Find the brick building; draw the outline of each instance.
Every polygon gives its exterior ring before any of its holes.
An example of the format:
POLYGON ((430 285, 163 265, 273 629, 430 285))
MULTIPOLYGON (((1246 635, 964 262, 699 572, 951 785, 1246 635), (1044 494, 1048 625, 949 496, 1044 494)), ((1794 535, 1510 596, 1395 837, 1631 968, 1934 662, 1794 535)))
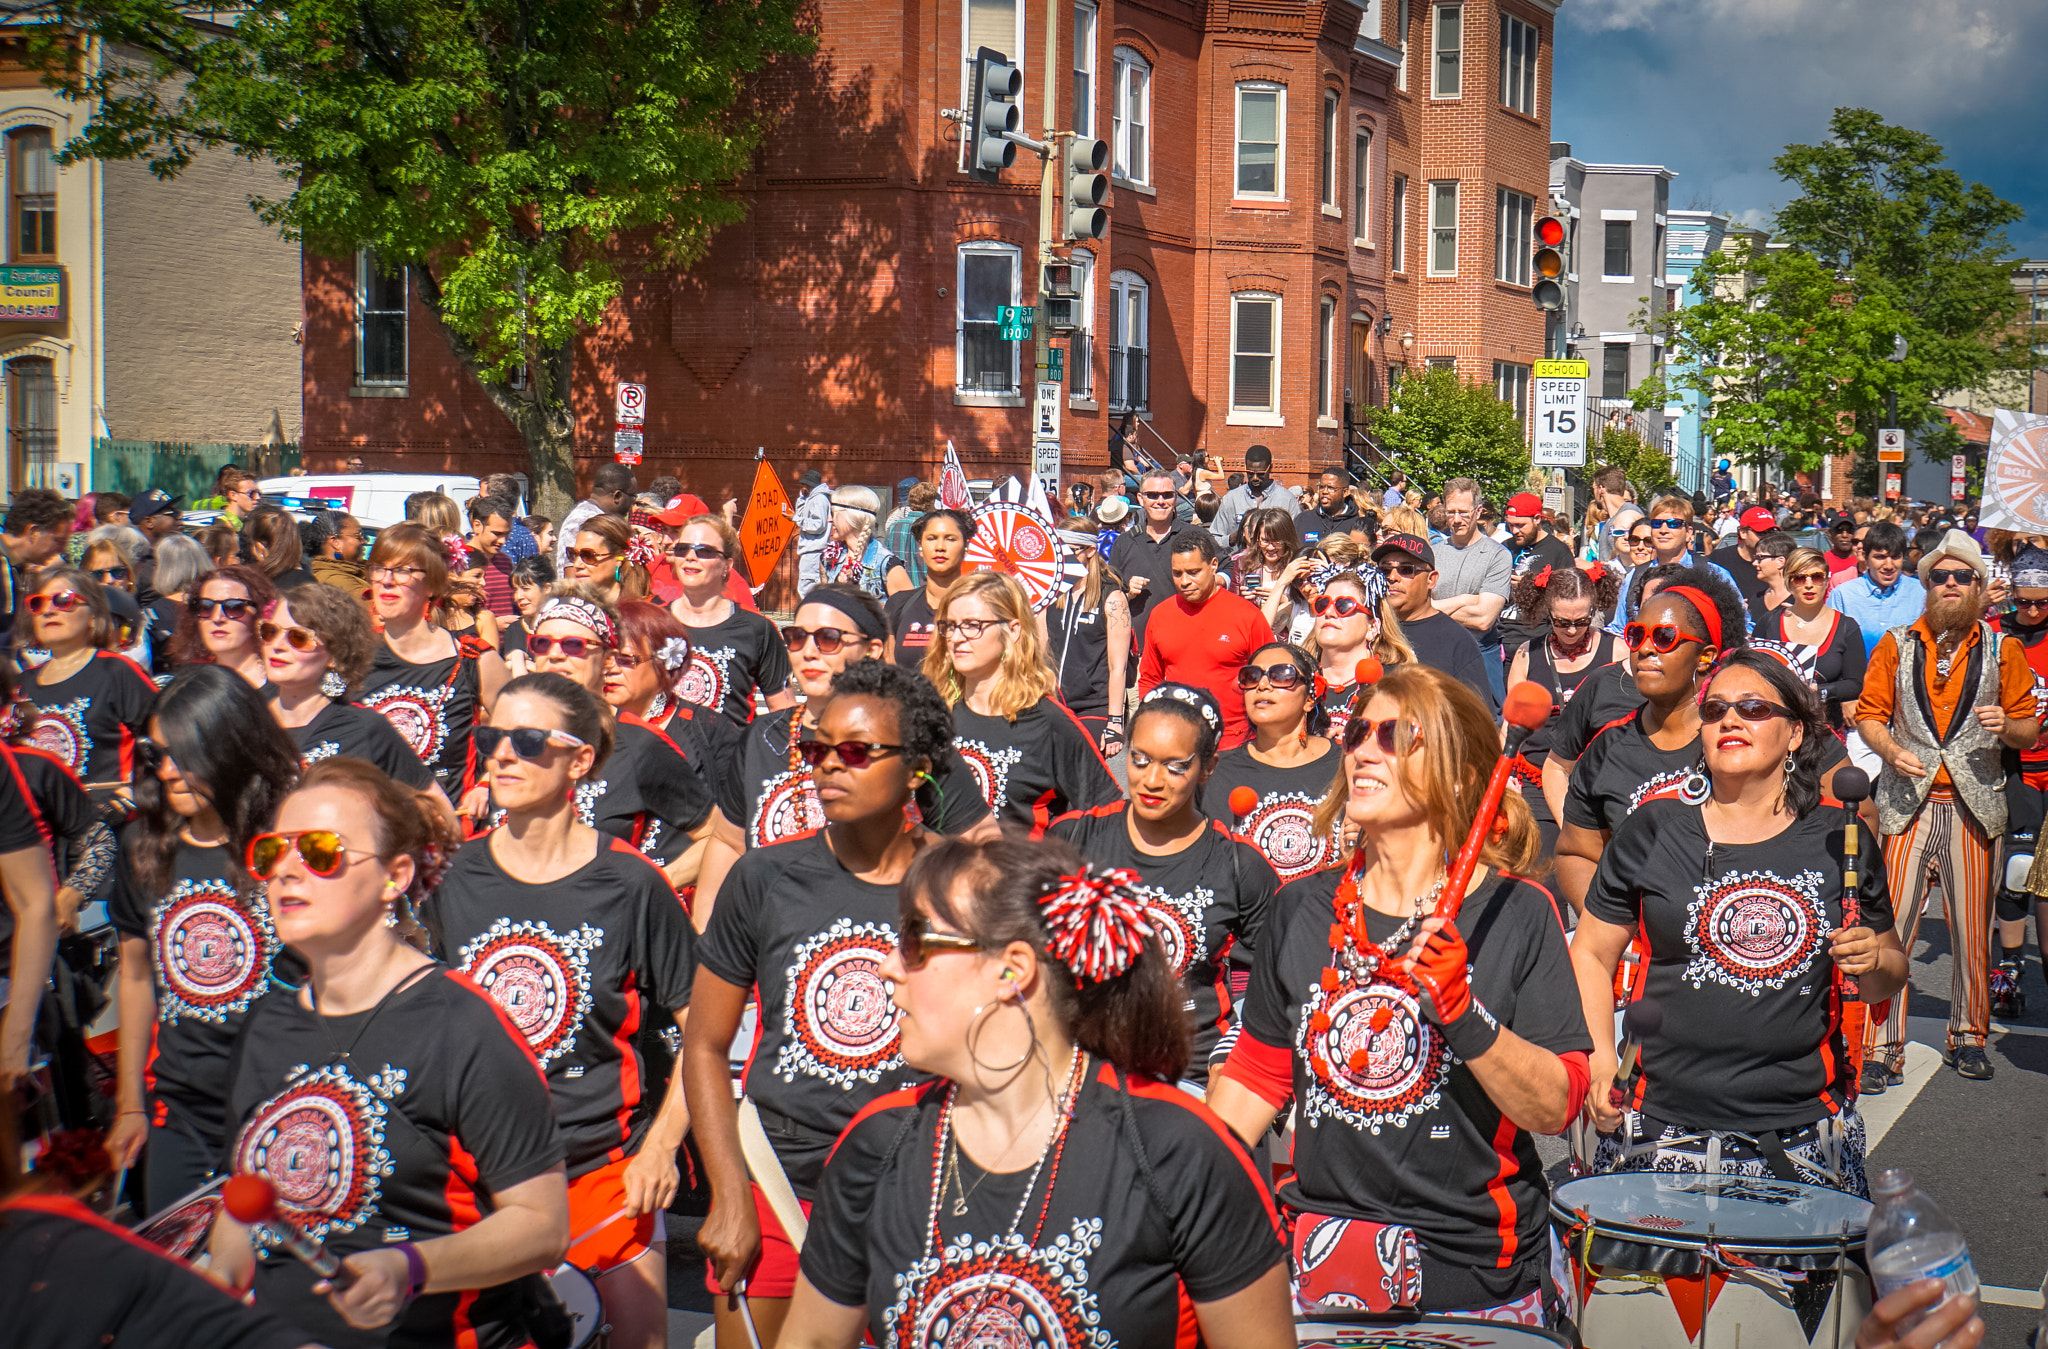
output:
MULTIPOLYGON (((707 259, 686 273, 635 268, 609 319, 578 346, 575 370, 578 451, 585 471, 610 451, 612 383, 649 384, 644 475, 673 470, 706 496, 744 486, 757 445, 787 474, 816 463, 832 481, 880 485, 933 468, 950 438, 974 477, 1019 472, 1029 459, 1032 344, 998 340, 995 305, 1036 302, 1038 161, 1027 154, 994 186, 963 173, 958 130, 940 111, 964 103, 967 56, 984 44, 1022 58, 1024 130, 1068 129, 1110 141, 1114 160, 1108 236, 1076 245, 1088 329, 1064 345, 1063 470, 1070 479, 1106 464, 1110 427, 1130 409, 1148 454, 1206 450, 1236 468, 1250 443, 1268 444, 1285 479, 1337 461, 1344 395, 1377 403, 1401 369, 1447 363, 1522 400, 1544 328, 1528 297, 1529 228, 1548 187, 1552 0, 1055 0, 1060 58, 1050 116, 1042 92, 1046 5, 1023 0, 821 1, 819 52, 767 76, 769 100, 783 115, 741 189, 752 203, 747 223, 720 232, 707 259)), ((522 442, 449 354, 418 300, 366 257, 307 261, 306 461, 316 469, 360 453, 372 466, 523 467, 522 442)))

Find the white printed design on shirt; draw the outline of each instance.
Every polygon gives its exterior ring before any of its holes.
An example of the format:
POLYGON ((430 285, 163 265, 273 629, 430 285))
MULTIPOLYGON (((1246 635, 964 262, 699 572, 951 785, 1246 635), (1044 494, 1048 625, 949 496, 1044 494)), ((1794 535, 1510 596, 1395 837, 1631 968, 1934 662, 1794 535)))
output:
POLYGON ((861 923, 842 918, 797 946, 785 975, 783 1038, 774 1071, 785 1081, 794 1081, 799 1073, 826 1079, 846 1090, 858 1082, 877 1083, 885 1073, 899 1066, 899 1015, 880 969, 897 942, 888 924, 861 923))
POLYGON ((1312 1128, 1326 1115, 1377 1135, 1386 1126, 1400 1128, 1437 1105, 1453 1060, 1436 1028, 1427 1020, 1415 995, 1381 982, 1360 989, 1347 980, 1334 995, 1318 984, 1302 1008, 1296 1044, 1308 1066, 1308 1086, 1302 1097, 1303 1113, 1312 1128), (1384 1026, 1376 1031, 1371 1022, 1381 1012, 1388 1014, 1384 1026))
MULTIPOLYGON (((288 1076, 286 1088, 257 1107, 240 1133, 236 1148, 236 1171, 263 1175, 275 1186, 281 1208, 315 1239, 352 1231, 378 1209, 382 1179, 393 1175, 394 1165, 384 1141, 388 1102, 404 1091, 406 1072, 389 1066, 366 1082, 357 1081, 343 1065, 331 1064, 313 1070, 301 1064, 288 1076)), ((268 1229, 259 1229, 255 1238, 260 1247, 276 1244, 268 1229)))
POLYGON ((939 1254, 924 1257, 894 1278, 896 1299, 886 1314, 890 1343, 905 1349, 949 1349, 955 1345, 1014 1349, 1110 1349, 1116 1341, 1102 1325, 1097 1299, 1089 1286, 1089 1259, 1103 1242, 1101 1218, 1073 1219, 1069 1232, 1036 1250, 1015 1232, 992 1242, 965 1235, 947 1242, 939 1254))
POLYGON ((1697 989, 1711 980, 1756 996, 1766 988, 1781 990, 1811 967, 1829 927, 1819 871, 1808 870, 1788 879, 1769 872, 1746 872, 1699 883, 1687 909, 1686 940, 1693 953, 1683 977, 1697 989))
POLYGON ((1007 783, 1009 774, 1023 758, 1022 750, 1014 746, 995 750, 976 740, 956 740, 954 747, 973 774, 986 802, 992 809, 1000 810, 1007 799, 1007 783))
POLYGON ((575 787, 576 812, 579 822, 590 827, 594 827, 596 804, 608 791, 608 780, 583 781, 575 787))
POLYGON ((688 702, 714 710, 722 709, 730 688, 730 664, 735 652, 730 648, 704 648, 693 644, 688 664, 681 678, 679 692, 681 697, 688 702))
POLYGON ((1187 895, 1174 895, 1152 886, 1138 886, 1137 892, 1151 920, 1154 932, 1158 935, 1175 975, 1179 977, 1208 956, 1205 914, 1215 900, 1215 891, 1199 886, 1187 895))
POLYGON ((302 764, 309 767, 313 764, 337 755, 341 750, 337 741, 323 741, 307 749, 302 756, 302 764))
POLYGON ((823 827, 826 823, 811 772, 805 767, 779 773, 767 780, 752 822, 749 827, 749 848, 757 848, 780 842, 823 827))
POLYGON ((76 775, 84 777, 92 742, 85 719, 91 705, 91 698, 82 696, 60 705, 35 707, 34 723, 25 742, 26 747, 42 750, 60 759, 76 775))
POLYGON ((381 714, 405 740, 423 764, 434 766, 450 735, 445 708, 456 690, 452 684, 429 689, 399 685, 391 685, 364 696, 361 704, 381 714))
POLYGON ((264 900, 245 905, 227 880, 185 880, 179 881, 152 916, 152 944, 158 984, 159 1022, 171 1026, 186 1017, 217 1024, 248 1009, 265 988, 278 944, 264 900))
POLYGON ((460 966, 506 1013, 529 1044, 543 1069, 575 1048, 577 1032, 591 1009, 592 997, 589 957, 604 942, 604 931, 587 923, 563 935, 541 920, 514 921, 502 916, 462 948, 460 966))
POLYGON ((1283 882, 1318 869, 1335 859, 1337 843, 1334 837, 1317 837, 1312 822, 1318 801, 1297 793, 1272 793, 1263 797, 1244 821, 1241 831, 1267 860, 1283 882))

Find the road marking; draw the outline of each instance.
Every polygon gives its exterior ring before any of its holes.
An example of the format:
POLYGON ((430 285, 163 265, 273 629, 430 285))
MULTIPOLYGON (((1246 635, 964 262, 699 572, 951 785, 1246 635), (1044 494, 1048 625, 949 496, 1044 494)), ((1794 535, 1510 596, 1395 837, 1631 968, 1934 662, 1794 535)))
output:
MULTIPOLYGON (((1930 1037, 1931 1043, 1946 1044, 1948 1024, 1944 1019, 1915 1016, 1908 1018, 1909 1031, 1930 1037)), ((1992 1035, 2012 1034, 2025 1036, 2048 1037, 2048 1028, 1990 1022, 1990 1031, 1992 1035)))
POLYGON ((2037 1310, 2043 1308, 2043 1296, 2041 1292, 1984 1285, 1979 1288, 1980 1303, 2037 1310))
POLYGON ((1864 1121, 1866 1132, 1866 1152, 1873 1152, 1941 1066, 1941 1055, 1938 1050, 1917 1040, 1909 1040, 1904 1047, 1904 1081, 1875 1096, 1859 1095, 1857 1108, 1864 1121))

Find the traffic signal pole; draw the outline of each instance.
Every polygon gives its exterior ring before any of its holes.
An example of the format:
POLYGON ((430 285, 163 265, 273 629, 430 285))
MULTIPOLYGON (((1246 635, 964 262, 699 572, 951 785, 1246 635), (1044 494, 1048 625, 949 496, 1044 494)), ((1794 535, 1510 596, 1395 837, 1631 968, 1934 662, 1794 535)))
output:
MULTIPOLYGON (((1055 104, 1057 93, 1059 0, 1047 0, 1045 23, 1045 55, 1043 71, 1043 105, 1044 127, 1042 136, 1039 226, 1037 251, 1039 288, 1043 288, 1046 264, 1052 259, 1056 225, 1054 194, 1061 158, 1056 152, 1058 134, 1055 104)), ((1042 293, 1034 310, 1035 371, 1030 406, 1036 409, 1037 382, 1047 379, 1049 370, 1050 307, 1042 293)), ((1056 482, 1046 488, 1056 498, 1060 486, 1056 482)))

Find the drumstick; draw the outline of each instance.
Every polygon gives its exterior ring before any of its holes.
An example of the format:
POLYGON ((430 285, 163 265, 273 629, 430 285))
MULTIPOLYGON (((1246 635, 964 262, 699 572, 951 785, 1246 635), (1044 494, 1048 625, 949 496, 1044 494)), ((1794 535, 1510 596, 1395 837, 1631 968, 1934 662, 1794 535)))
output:
POLYGON ((1450 869, 1434 914, 1454 921, 1463 903, 1465 890, 1492 827, 1521 748, 1531 733, 1546 723, 1553 707, 1550 693, 1535 681, 1524 680, 1509 689, 1501 712, 1507 727, 1503 752, 1493 770, 1468 834, 1450 869))
MULTIPOLYGON (((1859 877, 1859 853, 1860 849, 1858 804, 1871 795, 1871 783, 1867 772, 1852 764, 1845 764, 1835 772, 1833 787, 1836 797, 1848 808, 1844 842, 1844 892, 1842 900, 1843 928, 1854 927, 1860 924, 1859 877)), ((1859 987, 1856 976, 1840 975, 1844 992, 1855 997, 1859 987)))
POLYGON ((1228 799, 1229 808, 1234 818, 1234 824, 1241 825, 1244 818, 1257 808, 1259 798, 1255 790, 1248 786, 1241 785, 1230 792, 1228 799))
POLYGON ((250 1226, 265 1225, 276 1235, 287 1251, 322 1277, 340 1287, 353 1282, 355 1275, 319 1240, 311 1236, 280 1211, 274 1186, 265 1177, 245 1173, 232 1176, 223 1187, 222 1196, 224 1208, 238 1221, 250 1226))

